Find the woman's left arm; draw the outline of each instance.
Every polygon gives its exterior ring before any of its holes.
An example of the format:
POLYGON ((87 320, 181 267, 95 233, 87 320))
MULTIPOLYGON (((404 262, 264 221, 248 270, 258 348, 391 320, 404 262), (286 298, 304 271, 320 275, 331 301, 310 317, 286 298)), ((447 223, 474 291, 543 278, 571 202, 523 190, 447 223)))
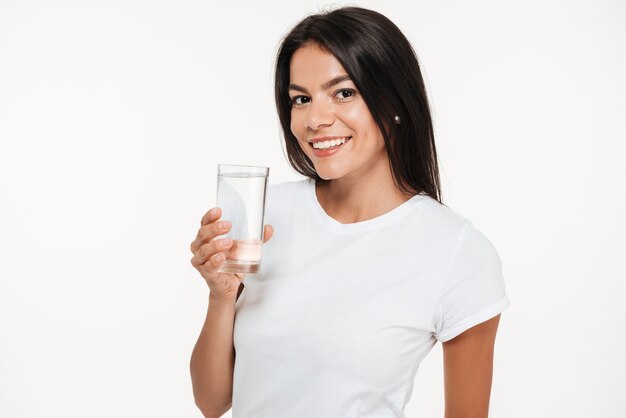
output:
POLYGON ((494 345, 500 314, 467 330, 443 344, 445 399, 445 418, 487 418, 492 380, 494 345))

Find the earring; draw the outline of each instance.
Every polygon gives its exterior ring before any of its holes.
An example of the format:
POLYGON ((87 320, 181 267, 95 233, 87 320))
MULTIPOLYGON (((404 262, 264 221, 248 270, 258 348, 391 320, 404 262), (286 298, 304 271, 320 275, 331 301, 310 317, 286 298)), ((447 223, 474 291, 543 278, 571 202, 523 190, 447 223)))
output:
POLYGON ((401 124, 401 120, 399 116, 400 115, 395 115, 394 119, 394 123, 398 124, 399 125, 401 124))

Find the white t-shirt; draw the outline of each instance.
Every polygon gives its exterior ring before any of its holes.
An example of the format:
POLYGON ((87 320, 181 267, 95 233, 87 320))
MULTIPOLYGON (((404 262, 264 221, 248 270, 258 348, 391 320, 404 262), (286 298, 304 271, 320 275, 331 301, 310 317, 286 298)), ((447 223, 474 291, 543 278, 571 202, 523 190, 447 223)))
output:
POLYGON ((375 218, 345 225, 327 215, 317 200, 314 180, 307 179, 270 185, 267 194, 265 223, 274 226, 274 236, 264 245, 260 273, 244 277, 245 288, 237 301, 234 329, 235 360, 232 414, 234 418, 325 418, 404 417, 404 409, 410 398, 418 366, 437 341, 447 341, 471 327, 494 317, 510 305, 505 291, 500 258, 490 241, 465 218, 426 195, 417 195, 389 212, 375 218))

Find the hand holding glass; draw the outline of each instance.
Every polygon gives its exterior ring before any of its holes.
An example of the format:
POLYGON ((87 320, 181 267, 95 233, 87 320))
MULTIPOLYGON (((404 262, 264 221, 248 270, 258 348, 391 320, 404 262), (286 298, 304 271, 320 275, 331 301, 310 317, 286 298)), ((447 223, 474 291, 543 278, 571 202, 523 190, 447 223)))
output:
POLYGON ((226 253, 226 259, 218 271, 221 272, 234 273, 255 274, 259 272, 262 255, 262 250, 266 193, 269 171, 268 167, 238 165, 218 164, 217 205, 222 211, 221 219, 231 221, 231 230, 226 234, 215 238, 217 239, 229 237, 233 240, 233 245, 226 253))

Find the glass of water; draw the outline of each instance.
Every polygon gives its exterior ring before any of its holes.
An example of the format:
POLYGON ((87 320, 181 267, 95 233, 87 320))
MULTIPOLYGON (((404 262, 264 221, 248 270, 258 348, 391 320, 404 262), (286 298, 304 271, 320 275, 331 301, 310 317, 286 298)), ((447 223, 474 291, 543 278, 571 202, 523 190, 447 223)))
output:
POLYGON ((269 167, 224 164, 218 164, 217 201, 216 206, 220 207, 222 211, 221 220, 227 220, 231 222, 231 228, 228 233, 214 238, 219 239, 229 237, 234 241, 230 249, 225 251, 226 259, 218 271, 222 272, 235 273, 255 274, 259 272, 262 252, 266 192, 269 174, 269 167))

